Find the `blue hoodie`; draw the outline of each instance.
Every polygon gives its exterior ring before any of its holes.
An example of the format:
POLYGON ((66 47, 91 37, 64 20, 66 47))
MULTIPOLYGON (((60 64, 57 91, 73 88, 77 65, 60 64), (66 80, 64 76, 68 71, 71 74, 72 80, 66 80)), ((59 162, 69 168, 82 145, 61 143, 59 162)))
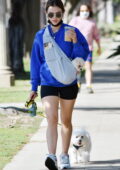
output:
MULTIPOLYGON (((33 44, 31 55, 31 65, 30 63, 31 71, 31 77, 32 91, 37 91, 38 86, 43 85, 45 85, 57 87, 62 87, 69 86, 67 85, 65 85, 57 81, 52 75, 49 69, 45 60, 44 51, 43 40, 43 36, 45 29, 45 27, 38 32, 36 34, 33 44)), ((56 42, 67 56, 69 57, 67 58, 73 59, 77 57, 83 58, 85 61, 89 53, 89 50, 87 42, 83 35, 80 32, 77 28, 74 28, 77 35, 77 43, 68 42, 64 40, 65 34, 65 28, 66 26, 73 27, 69 25, 63 23, 60 28, 56 33, 53 33, 53 32, 50 25, 48 25, 49 30, 56 42)), ((76 83, 77 81, 76 79, 73 83, 69 84, 70 85, 72 85, 76 83)))

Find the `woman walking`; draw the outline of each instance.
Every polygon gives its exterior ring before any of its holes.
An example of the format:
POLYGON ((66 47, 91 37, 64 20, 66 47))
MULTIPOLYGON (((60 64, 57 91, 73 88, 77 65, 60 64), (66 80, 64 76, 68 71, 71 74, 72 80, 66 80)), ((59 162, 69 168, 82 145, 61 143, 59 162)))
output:
MULTIPOLYGON (((57 127, 58 123, 58 106, 60 105, 61 129, 61 133, 62 143, 60 159, 60 168, 65 169, 70 168, 70 165, 68 151, 70 143, 71 136, 72 130, 72 123, 71 123, 73 107, 77 96, 78 90, 77 82, 76 78, 69 82, 67 82, 67 78, 63 83, 59 73, 57 77, 56 75, 58 71, 59 65, 57 62, 60 54, 62 58, 63 57, 69 59, 69 62, 74 59, 78 57, 82 60, 86 60, 89 52, 88 45, 85 39, 78 29, 63 23, 62 19, 64 12, 64 8, 63 4, 61 0, 48 0, 46 7, 46 13, 49 24, 38 32, 37 33, 34 40, 33 45, 31 57, 31 79, 32 89, 30 95, 30 99, 34 99, 37 95, 37 90, 38 86, 41 86, 41 92, 40 92, 42 103, 43 104, 48 123, 46 135, 47 140, 48 154, 46 155, 45 164, 48 169, 53 170, 58 170, 56 151, 58 135, 57 127), (57 53, 59 50, 59 54, 57 53), (58 66, 56 64, 55 66, 56 62, 58 66)), ((69 74, 68 78, 73 75, 69 74)))
POLYGON ((92 64, 93 48, 93 41, 95 40, 97 44, 98 49, 97 52, 99 56, 101 54, 101 50, 100 41, 99 31, 95 22, 92 18, 93 16, 93 14, 91 6, 88 4, 83 3, 83 4, 80 5, 79 12, 79 16, 74 17, 70 22, 69 24, 73 26, 76 26, 85 37, 88 43, 90 52, 85 63, 85 75, 87 91, 88 93, 92 93, 94 92, 92 88, 92 64))

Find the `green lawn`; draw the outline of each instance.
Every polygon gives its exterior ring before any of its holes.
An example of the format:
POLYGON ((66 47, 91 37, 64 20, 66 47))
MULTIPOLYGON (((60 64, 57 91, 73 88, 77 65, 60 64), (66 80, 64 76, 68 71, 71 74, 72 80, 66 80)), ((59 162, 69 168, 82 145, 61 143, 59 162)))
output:
POLYGON ((109 24, 107 23, 103 25, 104 24, 100 25, 99 24, 100 32, 101 36, 108 38, 115 38, 113 37, 117 36, 117 32, 119 32, 120 28, 120 23, 119 25, 120 21, 119 19, 117 20, 116 18, 116 20, 113 24, 109 24))
POLYGON ((7 102, 5 103, 14 102, 25 102, 25 101, 27 98, 29 94, 30 88, 29 81, 25 80, 24 81, 20 80, 16 80, 15 82, 15 86, 8 88, 0 88, 0 103, 4 103, 7 102))
MULTIPOLYGON (((30 75, 29 62, 30 62, 29 58, 24 58, 24 63, 25 73, 18 74, 15 78, 15 86, 14 86, 7 88, 0 88, 0 103, 18 102, 25 102, 27 99, 29 95, 31 88, 30 79, 30 75)), ((39 97, 37 100, 39 101, 39 97)))
MULTIPOLYGON (((13 157, 29 140, 31 136, 35 133, 38 128, 39 128, 40 122, 42 119, 42 117, 38 116, 32 117, 28 115, 20 115, 22 114, 14 115, 16 114, 10 115, 3 115, 1 112, 0 115, 0 170, 4 169, 3 168, 13 157), (15 122, 12 125, 11 127, 11 122, 15 122)), ((29 95, 30 91, 30 85, 29 60, 30 62, 29 58, 24 58, 24 60, 25 74, 22 73, 17 75, 15 79, 15 86, 13 86, 9 88, 0 88, 0 103, 4 103, 21 102, 25 103, 29 95)), ((36 101, 40 101, 39 97, 38 98, 36 101)))
MULTIPOLYGON (((30 137, 34 134, 39 127, 40 121, 42 120, 41 117, 37 116, 36 117, 32 117, 24 115, 21 118, 21 115, 17 115, 17 122, 11 127, 7 127, 9 123, 10 120, 8 116, 2 115, 0 115, 0 134, 0 170, 4 169, 3 168, 13 157, 24 145, 25 144, 29 141, 30 137), (4 123, 4 128, 1 127, 4 123), (6 128, 5 126, 6 123, 6 128)), ((14 116, 12 118, 14 121, 14 116)))

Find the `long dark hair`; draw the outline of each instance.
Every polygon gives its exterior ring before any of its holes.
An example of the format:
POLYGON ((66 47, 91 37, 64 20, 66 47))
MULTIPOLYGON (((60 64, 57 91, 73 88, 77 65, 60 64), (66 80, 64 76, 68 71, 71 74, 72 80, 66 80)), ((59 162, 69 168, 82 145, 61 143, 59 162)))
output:
POLYGON ((85 5, 85 7, 86 5, 90 13, 89 18, 92 18, 93 17, 93 13, 91 5, 88 3, 81 3, 78 11, 77 15, 79 15, 79 13, 81 6, 85 5))
POLYGON ((61 9, 64 14, 65 11, 64 6, 61 0, 48 0, 46 6, 46 12, 47 12, 49 7, 52 6, 56 6, 60 8, 61 8, 61 9))

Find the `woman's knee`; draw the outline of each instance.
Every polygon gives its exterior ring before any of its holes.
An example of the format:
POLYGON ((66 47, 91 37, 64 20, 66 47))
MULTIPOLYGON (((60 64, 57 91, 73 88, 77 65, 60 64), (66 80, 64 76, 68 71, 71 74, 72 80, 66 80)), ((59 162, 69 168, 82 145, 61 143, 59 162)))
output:
POLYGON ((72 123, 70 119, 65 119, 67 120, 62 120, 62 125, 67 128, 70 128, 72 125, 72 123))
POLYGON ((57 115, 53 115, 51 114, 50 116, 50 112, 47 116, 47 120, 48 124, 55 125, 57 125, 58 121, 58 116, 57 115))

